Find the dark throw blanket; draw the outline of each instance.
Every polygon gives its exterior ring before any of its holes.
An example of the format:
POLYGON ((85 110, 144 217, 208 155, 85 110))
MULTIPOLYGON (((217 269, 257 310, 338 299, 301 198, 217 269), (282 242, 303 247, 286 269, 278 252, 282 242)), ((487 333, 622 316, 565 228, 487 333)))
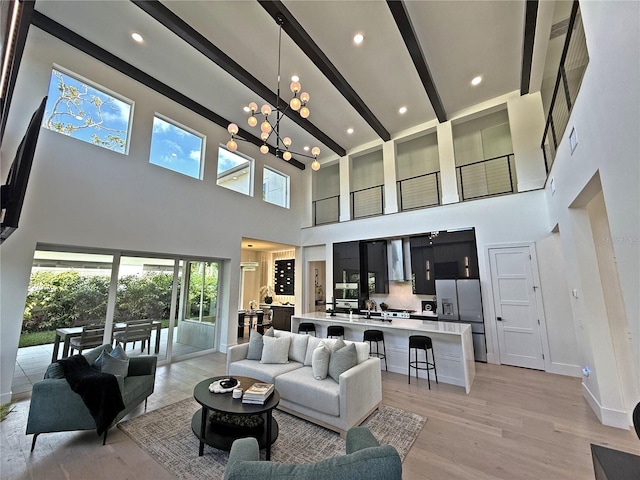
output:
POLYGON ((119 412, 125 408, 117 380, 114 375, 107 373, 102 373, 89 365, 84 356, 77 354, 57 361, 62 367, 71 389, 80 396, 95 420, 98 435, 102 434, 109 428, 119 412))

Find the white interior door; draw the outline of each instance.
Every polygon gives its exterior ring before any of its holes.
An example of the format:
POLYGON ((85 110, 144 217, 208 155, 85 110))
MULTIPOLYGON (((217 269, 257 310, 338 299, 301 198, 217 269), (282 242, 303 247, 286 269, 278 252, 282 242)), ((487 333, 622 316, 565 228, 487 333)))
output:
POLYGON ((528 246, 497 248, 489 249, 491 273, 498 340, 500 363, 510 365, 544 370, 544 361, 540 330, 540 325, 536 301, 535 288, 530 251, 528 246))

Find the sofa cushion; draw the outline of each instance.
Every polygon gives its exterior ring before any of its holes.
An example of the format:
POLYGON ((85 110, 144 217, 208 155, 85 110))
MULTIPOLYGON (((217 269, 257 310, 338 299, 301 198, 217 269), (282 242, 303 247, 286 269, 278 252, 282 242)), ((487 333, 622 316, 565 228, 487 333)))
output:
MULTIPOLYGON (((252 330, 250 334, 249 349, 247 355, 247 359, 256 360, 260 360, 262 355, 263 345, 263 335, 259 333, 255 330, 252 330)), ((271 327, 264 335, 265 336, 274 337, 274 331, 271 327)))
POLYGON ((320 342, 313 352, 312 359, 312 367, 313 375, 314 379, 318 380, 322 380, 326 378, 328 374, 329 363, 331 354, 331 350, 329 348, 324 342, 320 342))
POLYGON ((346 346, 352 343, 356 345, 356 348, 358 363, 359 364, 365 361, 369 358, 369 343, 365 342, 355 342, 347 340, 337 339, 320 339, 324 341, 333 351, 335 343, 339 341, 343 341, 346 346))
POLYGON ((340 400, 339 396, 340 390, 339 384, 328 378, 321 380, 314 380, 313 377, 312 367, 303 367, 280 375, 275 378, 275 385, 282 398, 328 415, 336 416, 340 416, 340 400))
POLYGON ((301 363, 303 363, 305 359, 309 337, 309 335, 302 334, 292 333, 291 338, 289 352, 289 359, 301 363))
POLYGON ((305 366, 312 366, 312 358, 313 352, 317 347, 321 341, 325 341, 325 343, 330 347, 326 341, 328 339, 321 339, 323 338, 307 335, 305 335, 309 337, 304 362, 303 362, 305 366))
POLYGON ((103 373, 108 373, 119 376, 126 377, 128 372, 129 364, 129 358, 123 359, 118 358, 108 352, 103 351, 100 356, 96 361, 94 366, 100 366, 100 371, 103 373))
POLYGON ((279 364, 288 363, 289 359, 289 354, 290 338, 286 337, 279 337, 281 338, 263 336, 263 348, 260 362, 264 364, 271 364, 275 363, 279 364))
POLYGON ((357 354, 355 345, 352 343, 331 352, 331 356, 329 362, 328 375, 337 382, 339 381, 339 376, 344 372, 357 365, 357 354))
POLYGON ((275 383, 275 377, 284 373, 300 368, 302 364, 295 362, 291 362, 283 364, 263 364, 256 360, 247 360, 246 359, 230 363, 228 375, 230 375, 251 377, 262 381, 266 383, 275 383))

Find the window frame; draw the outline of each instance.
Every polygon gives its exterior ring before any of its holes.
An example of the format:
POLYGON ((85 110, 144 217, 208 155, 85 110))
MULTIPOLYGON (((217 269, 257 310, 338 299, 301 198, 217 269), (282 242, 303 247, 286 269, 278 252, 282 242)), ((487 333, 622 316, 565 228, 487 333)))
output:
MULTIPOLYGON (((112 152, 124 155, 129 155, 132 134, 135 102, 127 97, 114 91, 67 68, 53 62, 49 80, 47 87, 48 94, 55 71, 76 81, 86 85, 104 95, 112 98, 128 105, 129 107, 129 114, 126 126, 125 145, 123 151, 114 150, 114 149, 88 141, 82 138, 61 132, 50 128, 45 125, 46 119, 46 114, 51 112, 45 111, 45 117, 43 120, 42 127, 48 130, 94 146, 100 147, 112 152)), ((47 108, 49 105, 50 98, 47 102, 47 108)))
POLYGON ((154 112, 151 134, 149 145, 149 164, 183 175, 187 177, 202 181, 204 177, 204 170, 206 147, 206 135, 201 133, 194 129, 158 112, 154 112), (182 130, 187 133, 199 138, 201 141, 200 155, 198 169, 198 176, 196 177, 184 172, 165 165, 151 162, 151 155, 154 137, 154 127, 156 118, 164 122, 169 124, 173 127, 182 130))
POLYGON ((263 192, 262 199, 263 201, 283 208, 290 209, 291 197, 291 181, 290 176, 268 165, 263 165, 263 179, 262 184, 263 192), (272 173, 280 176, 285 179, 285 192, 286 196, 285 205, 284 205, 270 201, 265 198, 265 187, 266 183, 265 178, 266 177, 265 172, 268 171, 272 173))
MULTIPOLYGON (((216 185, 230 191, 233 191, 246 196, 250 197, 254 196, 255 161, 255 159, 238 151, 230 151, 225 144, 220 143, 217 154, 216 177, 216 185), (220 166, 220 151, 223 150, 230 154, 247 160, 249 172, 248 173, 249 178, 248 183, 248 192, 237 190, 220 183, 221 175, 219 170, 220 166)), ((228 175, 237 170, 244 168, 241 164, 222 172, 224 176, 228 175)))

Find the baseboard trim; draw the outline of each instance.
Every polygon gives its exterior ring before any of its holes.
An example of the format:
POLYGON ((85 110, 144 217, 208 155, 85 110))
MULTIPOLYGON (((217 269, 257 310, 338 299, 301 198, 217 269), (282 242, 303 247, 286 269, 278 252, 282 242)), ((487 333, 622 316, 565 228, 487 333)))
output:
POLYGON ((583 396, 586 400, 602 424, 604 425, 618 428, 628 430, 631 426, 627 412, 603 407, 597 399, 583 382, 582 384, 583 396))
POLYGON ((565 364, 561 363, 551 362, 550 367, 546 372, 551 373, 580 378, 582 375, 581 367, 578 365, 565 364))

